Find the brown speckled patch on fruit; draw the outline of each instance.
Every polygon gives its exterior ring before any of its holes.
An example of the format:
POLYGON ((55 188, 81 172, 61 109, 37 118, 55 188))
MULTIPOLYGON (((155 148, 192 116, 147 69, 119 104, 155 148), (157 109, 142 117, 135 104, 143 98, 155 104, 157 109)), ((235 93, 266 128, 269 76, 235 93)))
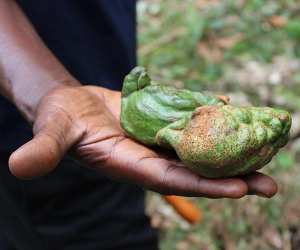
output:
MULTIPOLYGON (((180 142, 176 145, 175 149, 180 158, 185 164, 197 172, 209 177, 232 176, 238 174, 246 173, 260 168, 270 161, 272 156, 278 151, 274 140, 281 138, 279 133, 273 139, 272 137, 261 140, 256 137, 255 130, 252 121, 253 115, 250 109, 242 108, 236 108, 232 106, 225 106, 216 105, 212 106, 205 106, 198 108, 194 111, 190 121, 183 130, 180 142), (246 119, 242 116, 246 114, 250 116, 246 119)), ((262 129, 271 131, 263 121, 256 120, 256 126, 261 126, 262 129)))
POLYGON ((196 156, 198 151, 204 152, 208 152, 215 147, 215 139, 218 135, 218 131, 215 130, 214 123, 218 117, 222 117, 223 114, 218 110, 218 106, 205 106, 197 108, 193 113, 192 119, 184 130, 180 145, 178 145, 178 149, 180 152, 180 154, 189 154, 192 160, 196 156))

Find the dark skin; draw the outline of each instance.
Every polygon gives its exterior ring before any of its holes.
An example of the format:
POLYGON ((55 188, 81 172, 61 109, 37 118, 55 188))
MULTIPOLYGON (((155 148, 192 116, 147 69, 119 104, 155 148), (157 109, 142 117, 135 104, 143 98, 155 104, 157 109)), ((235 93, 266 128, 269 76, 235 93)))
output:
POLYGON ((115 180, 130 182, 161 193, 214 198, 240 198, 248 194, 253 194, 271 198, 277 191, 277 186, 274 180, 270 177, 260 173, 254 173, 245 177, 213 180, 200 177, 185 168, 174 158, 168 157, 162 153, 146 147, 126 137, 119 125, 120 99, 120 92, 112 91, 100 87, 88 86, 83 86, 68 72, 45 46, 14 1, 8 0, 0 0, 0 80, 0 87, 1 93, 14 103, 29 121, 33 123, 34 138, 12 154, 9 160, 9 166, 12 173, 17 177, 26 179, 44 175, 52 171, 67 152, 86 165, 115 180))

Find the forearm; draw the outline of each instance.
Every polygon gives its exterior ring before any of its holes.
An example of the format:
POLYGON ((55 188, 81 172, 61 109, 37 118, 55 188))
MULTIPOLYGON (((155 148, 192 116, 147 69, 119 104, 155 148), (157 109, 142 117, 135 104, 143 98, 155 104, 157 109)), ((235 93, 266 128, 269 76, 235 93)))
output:
POLYGON ((55 57, 48 48, 44 45, 42 41, 15 1, 9 0, 0 0, 0 93, 6 97, 15 104, 28 120, 33 121, 35 110, 41 98, 50 90, 59 86, 70 85, 80 85, 55 57))

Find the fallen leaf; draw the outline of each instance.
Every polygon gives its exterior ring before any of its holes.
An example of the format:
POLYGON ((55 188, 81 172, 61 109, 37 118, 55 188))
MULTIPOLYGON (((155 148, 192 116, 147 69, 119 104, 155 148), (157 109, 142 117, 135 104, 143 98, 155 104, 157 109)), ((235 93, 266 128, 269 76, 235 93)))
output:
POLYGON ((286 26, 287 22, 287 19, 286 18, 282 16, 275 15, 271 17, 270 16, 269 22, 271 25, 277 28, 281 28, 285 26, 286 26))
POLYGON ((204 42, 199 42, 197 46, 197 52, 200 57, 204 58, 209 61, 214 62, 219 62, 221 61, 223 57, 223 53, 222 53, 221 49, 215 46, 209 46, 208 43, 204 42))
POLYGON ((223 37, 216 39, 216 45, 221 48, 223 49, 227 49, 231 48, 238 42, 242 40, 243 36, 243 35, 239 33, 232 36, 223 37))

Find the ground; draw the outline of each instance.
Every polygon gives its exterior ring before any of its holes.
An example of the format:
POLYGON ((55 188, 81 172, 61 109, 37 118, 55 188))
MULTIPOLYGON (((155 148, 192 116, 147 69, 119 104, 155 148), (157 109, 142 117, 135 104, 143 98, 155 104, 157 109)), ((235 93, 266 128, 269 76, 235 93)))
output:
POLYGON ((198 225, 191 226, 182 220, 161 198, 158 194, 149 193, 147 206, 153 225, 160 229, 161 250, 176 249, 180 250, 211 249, 239 250, 300 249, 300 116, 300 7, 299 0, 235 0, 190 0, 186 1, 174 0, 140 0, 138 4, 139 64, 147 67, 156 80, 166 84, 198 90, 206 90, 229 95, 233 104, 281 107, 290 111, 293 117, 293 123, 290 142, 263 171, 273 176, 279 184, 279 192, 273 199, 265 199, 254 197, 247 197, 240 200, 210 200, 202 198, 196 198, 192 201, 203 210, 203 220, 198 225))

